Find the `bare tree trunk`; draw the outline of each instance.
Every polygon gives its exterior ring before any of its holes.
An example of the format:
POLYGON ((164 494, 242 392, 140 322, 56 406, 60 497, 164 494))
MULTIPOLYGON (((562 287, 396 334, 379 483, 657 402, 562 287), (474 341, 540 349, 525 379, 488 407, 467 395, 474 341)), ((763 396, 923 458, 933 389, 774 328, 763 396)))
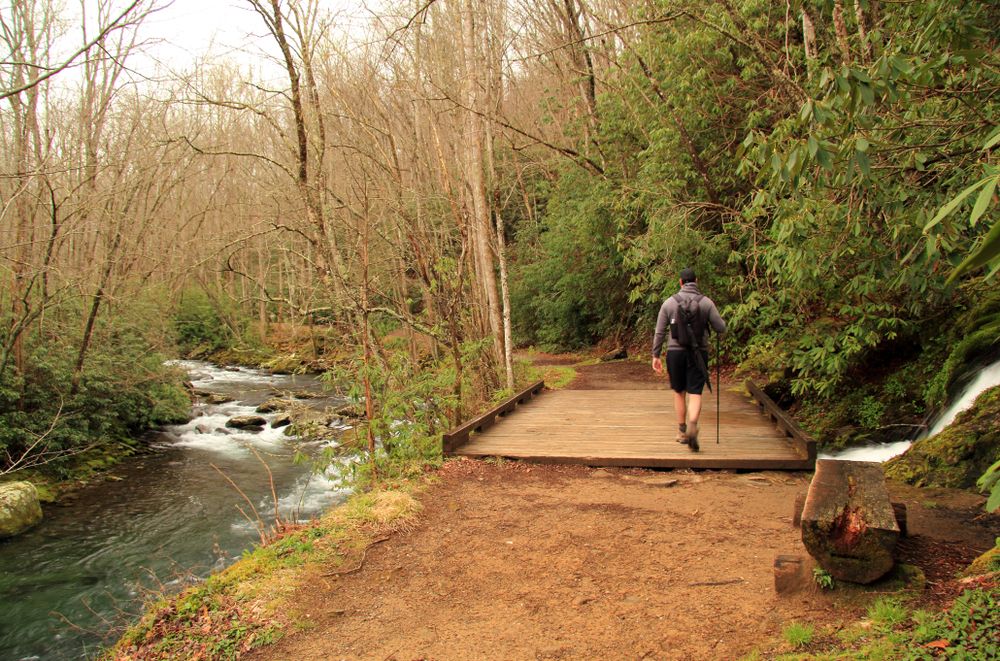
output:
POLYGON ((371 473, 373 481, 378 480, 375 437, 372 427, 374 416, 373 400, 371 382, 371 368, 373 357, 372 342, 370 324, 369 242, 369 224, 366 218, 362 228, 361 253, 361 305, 363 354, 364 368, 363 384, 365 393, 365 406, 367 441, 371 473))
POLYGON ((850 63, 851 57, 848 35, 844 14, 843 0, 834 0, 832 15, 835 32, 843 63, 850 63))
POLYGON ((86 357, 91 345, 94 329, 100 308, 105 296, 105 292, 110 279, 114 263, 110 255, 116 255, 121 242, 121 234, 119 230, 116 235, 108 257, 100 276, 100 280, 96 291, 92 297, 90 309, 85 324, 83 335, 72 375, 70 395, 74 395, 78 392, 86 357))
POLYGON ((577 4, 577 0, 563 0, 564 12, 564 22, 567 34, 571 42, 570 51, 573 55, 577 69, 576 73, 580 78, 579 86, 588 111, 588 124, 591 130, 595 130, 597 125, 596 81, 593 62, 581 23, 582 15, 581 7, 577 4))
POLYGON ((811 75, 811 69, 810 64, 817 58, 815 27, 811 17, 803 6, 802 12, 803 44, 805 57, 807 61, 807 74, 811 75))
POLYGON ((514 390, 515 380, 513 368, 513 348, 511 314, 506 253, 506 247, 503 223, 498 215, 496 229, 500 273, 500 280, 502 303, 502 313, 504 348, 504 364, 507 389, 514 390))
POLYGON ((872 45, 869 39, 868 30, 867 19, 864 8, 859 0, 855 0, 854 4, 857 23, 857 28, 859 40, 861 45, 862 61, 866 64, 870 63, 872 56, 872 45))
MULTIPOLYGON (((317 267, 321 275, 333 288, 335 293, 341 292, 345 271, 336 244, 329 227, 317 187, 310 172, 310 156, 308 122, 305 104, 311 96, 308 85, 312 75, 311 71, 306 71, 306 95, 303 94, 302 76, 285 28, 286 18, 281 8, 282 0, 270 0, 270 11, 263 4, 264 0, 248 0, 267 25, 281 52, 284 66, 289 79, 290 89, 289 98, 295 125, 296 147, 296 184, 305 209, 308 222, 316 234, 313 243, 319 250, 317 267)), ((308 43, 301 43, 299 48, 308 65, 308 52, 312 45, 308 43)), ((320 122, 319 129, 322 138, 324 128, 320 122)), ((317 168, 322 168, 322 164, 317 160, 317 168)), ((319 105, 315 99, 313 105, 319 105)))
POLYGON ((494 355, 497 363, 502 363, 504 354, 502 326, 493 254, 490 244, 490 216, 486 196, 483 168, 484 123, 481 114, 476 114, 480 107, 479 52, 477 45, 477 33, 473 0, 464 0, 462 17, 465 64, 466 103, 469 110, 466 114, 466 184, 472 204, 472 222, 475 258, 489 330, 494 338, 494 355))

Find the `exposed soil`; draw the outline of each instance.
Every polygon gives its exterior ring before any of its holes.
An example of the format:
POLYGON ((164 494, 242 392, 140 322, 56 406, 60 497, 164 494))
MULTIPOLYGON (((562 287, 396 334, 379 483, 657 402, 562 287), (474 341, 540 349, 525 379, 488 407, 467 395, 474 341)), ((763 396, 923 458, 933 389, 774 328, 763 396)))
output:
MULTIPOLYGON (((748 473, 600 469, 457 460, 448 462, 437 474, 439 480, 419 497, 425 507, 411 527, 368 549, 359 572, 338 576, 316 575, 303 583, 295 599, 300 618, 310 623, 304 630, 252 655, 256 659, 592 659, 734 659, 775 637, 790 620, 831 623, 860 613, 860 607, 812 588, 791 596, 778 596, 774 591, 772 565, 777 554, 803 553, 799 530, 790 525, 794 498, 808 487, 809 473, 748 473)), ((955 571, 991 545, 1000 528, 996 517, 982 518, 976 495, 940 493, 930 502, 924 492, 893 488, 910 506, 910 537, 901 548, 907 561, 920 564, 929 578, 929 595, 950 593, 955 571)), ((582 368, 575 387, 655 387, 664 383, 643 363, 621 362, 582 368)), ((360 558, 348 558, 344 567, 353 567, 360 558)))
POLYGON ((669 384, 665 374, 657 374, 653 371, 649 362, 640 362, 628 360, 593 364, 576 367, 577 376, 567 388, 581 390, 610 389, 669 389, 669 384))

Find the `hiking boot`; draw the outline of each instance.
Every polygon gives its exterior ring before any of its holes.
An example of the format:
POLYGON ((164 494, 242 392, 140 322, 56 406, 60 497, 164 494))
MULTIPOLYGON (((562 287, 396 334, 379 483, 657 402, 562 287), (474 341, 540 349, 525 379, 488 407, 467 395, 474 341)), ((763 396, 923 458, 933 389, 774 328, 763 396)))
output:
POLYGON ((681 444, 687 445, 689 442, 688 434, 685 432, 678 432, 676 439, 677 442, 681 444))
POLYGON ((688 422, 687 443, 692 451, 697 452, 699 451, 698 436, 699 430, 697 421, 688 422))

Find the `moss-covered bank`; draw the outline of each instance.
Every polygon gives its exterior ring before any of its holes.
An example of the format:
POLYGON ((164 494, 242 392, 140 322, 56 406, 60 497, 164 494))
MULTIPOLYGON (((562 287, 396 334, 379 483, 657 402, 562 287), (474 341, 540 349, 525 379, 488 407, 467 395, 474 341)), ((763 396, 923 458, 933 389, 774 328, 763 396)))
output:
POLYGON ((978 478, 993 464, 1000 459, 1000 385, 986 391, 978 397, 973 407, 958 415, 954 423, 937 435, 917 442, 905 453, 886 464, 886 475, 892 478, 919 486, 963 488, 973 488, 978 478))
POLYGON ((271 643, 288 633, 310 627, 310 623, 291 600, 297 588, 310 577, 349 570, 363 561, 366 548, 385 534, 403 525, 420 507, 415 497, 434 477, 425 476, 356 495, 312 524, 300 527, 287 528, 225 570, 174 596, 165 596, 149 606, 144 616, 127 630, 115 645, 102 656, 105 661, 209 658, 214 659, 234 659, 251 650, 271 643))

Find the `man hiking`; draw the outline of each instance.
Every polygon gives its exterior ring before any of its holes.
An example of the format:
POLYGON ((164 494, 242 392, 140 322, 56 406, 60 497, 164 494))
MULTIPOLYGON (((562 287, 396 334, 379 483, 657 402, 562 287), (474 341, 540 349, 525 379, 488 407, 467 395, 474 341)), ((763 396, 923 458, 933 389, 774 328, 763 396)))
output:
POLYGON ((677 441, 688 445, 692 451, 698 451, 698 425, 702 404, 702 391, 707 381, 711 387, 708 371, 708 340, 710 327, 720 334, 725 332, 726 326, 713 301, 699 292, 694 269, 685 267, 680 273, 680 290, 663 302, 659 311, 652 347, 652 368, 657 373, 662 373, 663 367, 660 357, 663 342, 669 328, 669 335, 666 353, 667 368, 671 387, 674 392, 674 402, 679 428, 677 441))

